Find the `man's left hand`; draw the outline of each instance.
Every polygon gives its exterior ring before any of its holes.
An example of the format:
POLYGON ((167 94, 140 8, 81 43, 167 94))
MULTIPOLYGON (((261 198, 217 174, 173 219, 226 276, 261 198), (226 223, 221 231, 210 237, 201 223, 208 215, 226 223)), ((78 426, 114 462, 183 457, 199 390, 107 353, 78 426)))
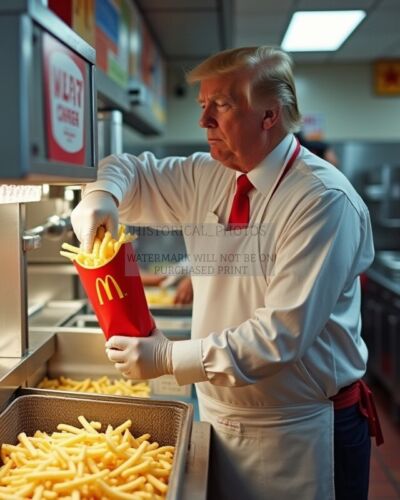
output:
POLYGON ((106 353, 110 361, 114 363, 116 368, 127 378, 143 380, 156 378, 165 374, 172 374, 173 370, 172 363, 172 348, 173 342, 167 339, 160 330, 155 329, 149 337, 138 337, 116 336, 111 337, 106 343, 106 353))

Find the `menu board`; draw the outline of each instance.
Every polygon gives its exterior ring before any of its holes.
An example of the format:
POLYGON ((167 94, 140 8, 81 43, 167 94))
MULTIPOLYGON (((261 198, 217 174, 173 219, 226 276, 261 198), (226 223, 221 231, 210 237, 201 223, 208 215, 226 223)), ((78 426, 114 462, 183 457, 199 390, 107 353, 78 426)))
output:
POLYGON ((96 1, 95 14, 96 18, 95 41, 98 67, 104 71, 107 75, 123 87, 126 87, 128 82, 129 56, 129 35, 131 20, 131 12, 129 4, 124 0, 115 1, 109 0, 103 0, 101 1, 96 1))

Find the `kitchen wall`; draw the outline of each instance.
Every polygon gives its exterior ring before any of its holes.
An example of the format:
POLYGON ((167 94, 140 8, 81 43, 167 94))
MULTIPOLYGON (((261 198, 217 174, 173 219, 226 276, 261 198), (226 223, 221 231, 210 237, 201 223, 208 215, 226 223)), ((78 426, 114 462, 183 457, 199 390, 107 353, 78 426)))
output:
POLYGON ((374 94, 373 83, 373 67, 369 64, 347 64, 343 65, 327 65, 323 67, 313 65, 299 66, 296 71, 296 81, 300 106, 302 113, 322 112, 326 117, 326 137, 331 141, 363 140, 368 141, 391 141, 400 142, 400 97, 382 97, 374 94))
MULTIPOLYGON (((373 84, 373 68, 371 64, 296 65, 295 70, 300 109, 303 114, 314 113, 322 113, 325 119, 326 139, 333 142, 339 142, 351 140, 400 142, 400 97, 382 97, 374 95, 373 84)), ((165 134, 159 137, 146 138, 131 131, 125 131, 125 149, 141 147, 152 149, 161 144, 204 144, 204 133, 198 126, 199 108, 196 102, 197 89, 183 85, 183 70, 170 70, 168 77, 168 119, 165 134)))

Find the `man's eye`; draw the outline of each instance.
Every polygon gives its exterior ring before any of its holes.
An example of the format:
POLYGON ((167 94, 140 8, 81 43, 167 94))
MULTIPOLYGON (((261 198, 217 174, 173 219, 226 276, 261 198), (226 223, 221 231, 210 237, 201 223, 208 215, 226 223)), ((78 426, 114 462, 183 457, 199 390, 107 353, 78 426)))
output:
POLYGON ((219 108, 221 108, 228 107, 228 103, 224 102, 216 102, 216 106, 219 108))

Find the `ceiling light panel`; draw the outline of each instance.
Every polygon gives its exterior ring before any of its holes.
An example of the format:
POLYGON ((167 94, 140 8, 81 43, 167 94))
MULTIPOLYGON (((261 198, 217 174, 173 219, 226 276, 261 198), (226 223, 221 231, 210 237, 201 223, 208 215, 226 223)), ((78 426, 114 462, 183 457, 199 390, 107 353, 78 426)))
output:
POLYGON ((365 17, 366 13, 362 10, 346 10, 344 11, 299 11, 294 13, 289 24, 281 45, 283 49, 292 52, 325 51, 334 51, 339 48, 365 17))

